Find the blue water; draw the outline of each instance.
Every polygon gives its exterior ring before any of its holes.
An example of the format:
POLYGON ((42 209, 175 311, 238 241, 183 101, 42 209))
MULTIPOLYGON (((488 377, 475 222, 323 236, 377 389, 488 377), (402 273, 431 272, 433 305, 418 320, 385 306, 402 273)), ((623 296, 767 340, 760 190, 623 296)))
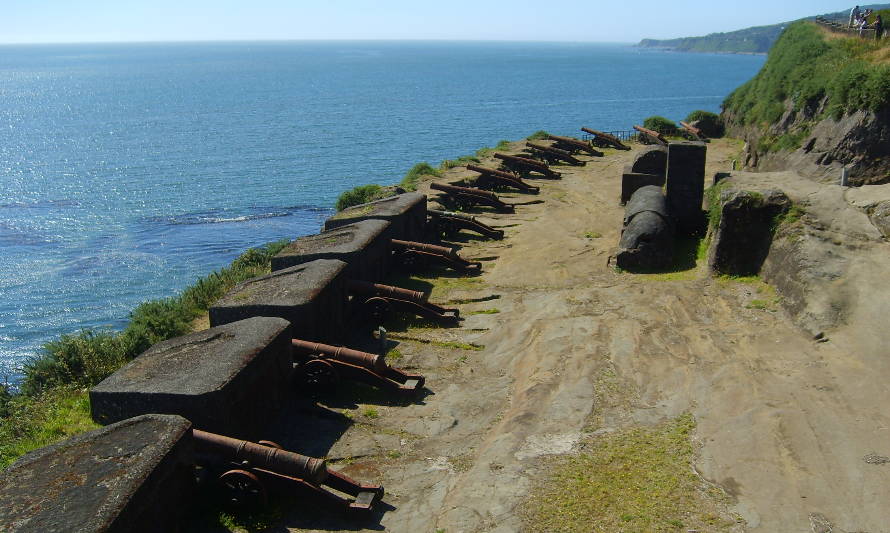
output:
POLYGON ((603 130, 625 129, 656 113, 679 121, 694 109, 718 111, 722 98, 761 68, 763 56, 680 54, 601 44, 488 43, 284 42, 268 43, 137 44, 0 46, 0 377, 19 378, 17 369, 47 341, 82 328, 124 326, 129 312, 142 301, 173 295, 197 278, 223 266, 248 247, 317 231, 340 191, 363 183, 395 184, 415 162, 459 157, 504 139, 519 139, 539 129, 577 136, 581 125, 603 130))

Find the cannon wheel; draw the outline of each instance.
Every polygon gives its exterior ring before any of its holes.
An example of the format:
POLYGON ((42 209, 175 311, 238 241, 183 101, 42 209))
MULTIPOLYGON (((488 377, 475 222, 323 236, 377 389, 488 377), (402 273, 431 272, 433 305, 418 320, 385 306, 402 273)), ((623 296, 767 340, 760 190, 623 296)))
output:
POLYGON ((414 250, 405 250, 399 254, 398 259, 400 265, 406 270, 413 271, 423 267, 424 265, 424 258, 414 250))
POLYGON ((235 469, 227 471, 219 476, 218 480, 222 487, 226 492, 226 500, 228 504, 240 508, 262 508, 268 504, 268 496, 266 488, 256 475, 248 471, 239 469, 235 469))
POLYGON ((436 223, 436 232, 438 236, 443 237, 450 237, 454 235, 459 231, 453 222, 443 219, 439 219, 436 223))
POLYGON ((316 390, 322 390, 335 387, 339 382, 340 377, 333 365, 329 362, 321 359, 314 359, 304 363, 302 368, 303 376, 303 382, 308 388, 316 390))
POLYGON ((363 305, 364 313, 368 320, 378 324, 383 322, 387 317, 391 310, 391 305, 385 298, 373 297, 365 301, 363 305))

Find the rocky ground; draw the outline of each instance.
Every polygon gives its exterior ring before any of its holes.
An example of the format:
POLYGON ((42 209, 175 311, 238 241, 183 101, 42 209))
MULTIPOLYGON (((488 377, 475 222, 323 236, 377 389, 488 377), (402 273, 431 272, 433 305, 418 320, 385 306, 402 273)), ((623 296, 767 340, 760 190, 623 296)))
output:
MULTIPOLYGON (((871 303, 872 320, 836 325, 819 341, 798 326, 780 305, 780 296, 759 279, 712 279, 691 247, 671 273, 646 275, 618 272, 606 263, 619 238, 623 209, 618 203, 622 167, 633 159, 634 152, 608 151, 604 158, 588 158, 585 167, 560 167, 563 180, 535 180, 541 195, 503 194, 510 202, 543 199, 544 203, 518 206, 514 215, 478 210, 482 220, 507 231, 502 242, 463 237, 461 256, 484 261, 484 274, 472 279, 449 274, 396 282, 432 289, 431 302, 453 302, 466 318, 459 328, 436 328, 407 322, 390 323, 390 363, 426 374, 428 392, 415 403, 402 403, 367 389, 345 386, 336 396, 296 402, 274 437, 288 448, 329 458, 334 466, 357 478, 386 486, 385 507, 368 522, 341 521, 302 505, 287 510, 276 531, 383 530, 397 532, 500 532, 553 530, 536 513, 536 496, 555 487, 551 476, 561 457, 578 455, 630 428, 649 428, 689 413, 695 423, 691 438, 698 492, 679 506, 682 520, 646 527, 625 514, 626 527, 609 528, 613 516, 563 527, 571 531, 641 531, 890 532, 890 421, 885 306, 871 303), (707 506, 710 520, 698 513, 707 506)), ((728 169, 741 146, 733 141, 714 141, 709 147, 707 176, 728 169)), ((890 282, 890 273, 879 262, 866 279, 871 283, 890 282)), ((888 244, 873 234, 867 248, 888 257, 888 244)), ((453 168, 441 180, 451 182, 471 173, 453 168)), ((844 282, 866 293, 850 271, 844 282)), ((632 493, 633 480, 627 480, 628 502, 641 495, 632 493)), ((642 456, 656 457, 665 451, 654 446, 642 456)))

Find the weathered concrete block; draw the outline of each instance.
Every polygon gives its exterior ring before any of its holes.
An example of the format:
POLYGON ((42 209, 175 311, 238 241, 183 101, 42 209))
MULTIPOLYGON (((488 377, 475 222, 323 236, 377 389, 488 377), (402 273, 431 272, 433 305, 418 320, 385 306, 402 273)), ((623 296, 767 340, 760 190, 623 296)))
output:
POLYGON ((259 316, 280 317, 289 320, 294 338, 333 343, 342 338, 345 325, 348 302, 346 263, 336 260, 321 259, 281 270, 240 283, 233 288, 210 309, 210 324, 215 326, 259 316))
POLYGON ((325 231, 319 234, 298 238, 273 257, 271 262, 273 272, 319 259, 334 259, 347 263, 346 275, 350 278, 373 282, 381 281, 387 276, 392 248, 388 234, 389 222, 384 220, 363 220, 325 231))
POLYGON ((636 190, 645 186, 653 186, 663 187, 665 180, 664 174, 652 174, 638 173, 634 172, 631 164, 624 167, 624 173, 622 174, 621 193, 620 204, 624 206, 636 190))
POLYGON ((708 256, 708 264, 713 271, 729 275, 745 276, 758 274, 763 263, 769 252, 778 218, 790 208, 792 202, 783 192, 773 189, 761 191, 748 191, 729 188, 722 191, 720 195, 720 219, 711 236, 712 240, 708 256))
POLYGON ((145 415, 75 436, 63 442, 28 453, 0 474, 0 530, 13 532, 156 532, 177 531, 182 513, 186 510, 194 488, 194 455, 189 421, 181 417, 165 415, 145 415))
POLYGON ((663 176, 666 174, 668 154, 667 149, 659 144, 646 147, 637 154, 631 167, 633 173, 658 175, 663 176))
POLYGON ((675 219, 677 233, 681 235, 693 235, 701 233, 705 227, 705 217, 702 208, 705 174, 706 152, 706 145, 701 142, 680 141, 682 142, 671 142, 668 147, 668 160, 666 186, 666 196, 671 215, 675 219))
POLYGON ((282 403, 288 391, 292 365, 290 324, 281 318, 258 317, 239 321, 158 343, 94 387, 90 392, 92 417, 99 423, 106 424, 147 413, 175 414, 188 418, 198 429, 230 435, 249 436, 271 417, 282 403))
POLYGON ((671 264, 673 257, 673 243, 674 233, 672 220, 669 215, 665 198, 659 186, 645 186, 637 190, 631 197, 626 206, 623 229, 616 258, 617 267, 629 270, 652 270, 666 268, 671 264))
POLYGON ((407 193, 351 207, 325 220, 324 231, 362 220, 372 219, 383 220, 390 222, 390 238, 413 241, 420 241, 424 233, 427 214, 427 201, 425 195, 418 193, 407 193))

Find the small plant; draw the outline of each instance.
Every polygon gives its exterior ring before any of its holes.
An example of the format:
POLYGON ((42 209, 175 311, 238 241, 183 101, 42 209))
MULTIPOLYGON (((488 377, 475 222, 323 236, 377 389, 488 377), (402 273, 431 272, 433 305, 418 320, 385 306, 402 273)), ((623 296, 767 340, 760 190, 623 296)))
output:
POLYGON ((392 348, 385 356, 385 358, 390 361, 398 361, 403 358, 403 354, 396 348, 392 348))
POLYGON ((438 177, 442 174, 438 169, 434 168, 426 162, 422 162, 416 164, 408 171, 399 185, 404 189, 408 191, 415 191, 418 183, 421 176, 428 175, 438 177))
POLYGON ((498 143, 495 147, 496 150, 506 150, 510 149, 512 143, 508 140, 502 140, 498 142, 498 143))
POLYGON ((383 190, 381 186, 374 184, 370 184, 356 187, 343 192, 339 196, 335 206, 337 211, 341 211, 349 207, 380 199, 380 195, 383 190))
POLYGON ((543 140, 548 139, 550 134, 544 130, 539 130, 534 133, 528 136, 526 140, 543 140))
POLYGON ((379 413, 378 412, 375 408, 366 408, 363 412, 364 416, 371 419, 375 419, 379 417, 379 413))
POLYGON ((397 459, 401 457, 402 456, 401 452, 394 450, 392 450, 387 452, 387 457, 391 459, 397 459))
POLYGON ((661 116, 652 116, 645 119, 643 123, 643 127, 664 134, 671 134, 676 132, 677 126, 673 121, 661 116))
POLYGON ((463 156, 456 159, 451 159, 445 160, 440 164, 439 171, 446 171, 459 166, 464 166, 470 163, 479 163, 481 162, 479 158, 475 156, 463 156))
POLYGON ((489 309, 485 309, 481 310, 471 311, 466 314, 470 315, 493 314, 497 314, 501 312, 499 309, 495 308, 491 308, 489 309))
POLYGON ((602 234, 598 232, 593 231, 589 231, 584 233, 584 237, 588 239, 594 239, 601 238, 602 234))

